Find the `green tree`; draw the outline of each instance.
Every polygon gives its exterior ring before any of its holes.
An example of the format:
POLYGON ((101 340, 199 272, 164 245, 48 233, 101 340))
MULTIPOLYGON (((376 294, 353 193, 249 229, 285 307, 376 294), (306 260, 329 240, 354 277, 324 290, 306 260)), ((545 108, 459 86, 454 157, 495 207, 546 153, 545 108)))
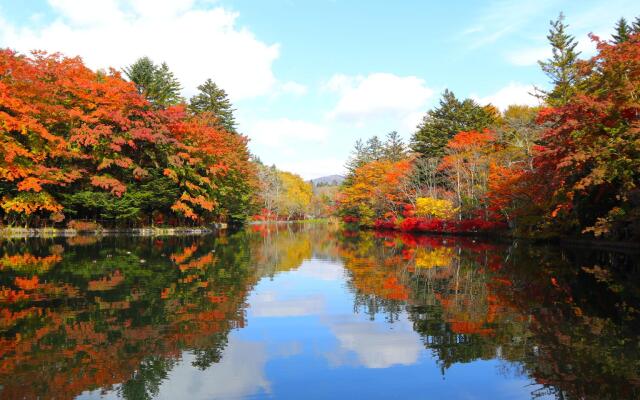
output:
POLYGON ((639 16, 632 22, 631 29, 631 30, 633 34, 639 34, 640 32, 640 16, 639 16))
POLYGON ((625 18, 620 18, 617 22, 615 28, 615 32, 612 36, 614 43, 619 43, 627 41, 632 33, 633 33, 632 29, 628 24, 625 18))
POLYGON ((367 155, 366 147, 364 143, 361 139, 357 139, 355 143, 350 156, 345 166, 348 172, 348 177, 352 175, 356 169, 366 163, 367 155))
POLYGON ((384 145, 377 135, 372 136, 366 143, 366 151, 368 158, 367 162, 370 161, 376 161, 384 158, 385 154, 385 150, 384 145))
POLYGON ((143 95, 155 106, 159 108, 163 108, 181 103, 185 100, 180 96, 181 86, 178 80, 169 69, 168 65, 164 62, 158 66, 149 57, 142 57, 133 64, 123 69, 127 76, 136 86, 139 93, 143 95))
POLYGON ((424 157, 442 157, 445 153, 444 149, 448 141, 459 132, 474 130, 480 131, 489 127, 495 122, 493 114, 486 108, 481 106, 471 99, 461 101, 456 98, 453 92, 445 90, 437 107, 427 112, 412 138, 411 145, 412 150, 424 157))
POLYGON ((402 139, 397 131, 393 131, 387 134, 386 139, 384 146, 384 153, 385 157, 391 161, 396 162, 402 160, 406 155, 406 147, 402 139))
MULTIPOLYGON (((356 169, 367 163, 384 159, 389 155, 390 149, 389 147, 390 143, 388 139, 384 144, 378 137, 379 136, 375 135, 365 142, 360 139, 356 141, 350 157, 346 164, 346 167, 348 172, 347 179, 351 176, 356 169)), ((397 132, 393 132, 388 135, 395 134, 393 138, 395 149, 392 151, 399 152, 398 146, 402 145, 401 140, 397 132)))
POLYGON ((204 84, 198 86, 199 93, 194 96, 190 99, 189 109, 196 114, 206 112, 212 113, 218 119, 218 126, 230 132, 237 133, 233 106, 230 101, 226 92, 210 79, 207 79, 204 84))
POLYGON ((552 57, 545 61, 539 61, 539 64, 544 72, 549 78, 554 87, 551 91, 546 91, 538 90, 547 103, 552 106, 561 106, 566 104, 576 92, 576 84, 578 71, 576 63, 580 53, 575 50, 577 43, 574 37, 566 32, 568 27, 564 22, 565 16, 560 12, 558 19, 550 22, 551 26, 547 37, 552 47, 552 57))

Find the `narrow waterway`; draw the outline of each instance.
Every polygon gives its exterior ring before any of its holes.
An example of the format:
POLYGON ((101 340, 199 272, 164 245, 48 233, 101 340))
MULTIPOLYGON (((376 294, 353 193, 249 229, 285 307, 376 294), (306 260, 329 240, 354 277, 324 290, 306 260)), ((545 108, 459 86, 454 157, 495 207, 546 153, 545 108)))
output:
POLYGON ((152 238, 129 237, 83 237, 48 239, 13 239, 0 242, 0 399, 37 398, 215 399, 219 398, 356 399, 531 399, 632 399, 640 397, 640 271, 639 254, 511 243, 500 243, 463 238, 346 232, 320 224, 252 227, 242 232, 218 236, 152 238))

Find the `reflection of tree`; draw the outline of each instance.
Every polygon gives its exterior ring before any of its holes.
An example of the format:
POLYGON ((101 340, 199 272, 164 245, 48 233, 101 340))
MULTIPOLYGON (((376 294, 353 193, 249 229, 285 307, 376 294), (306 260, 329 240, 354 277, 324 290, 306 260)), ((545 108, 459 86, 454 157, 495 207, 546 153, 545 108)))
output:
POLYGON ((0 243, 0 398, 69 398, 87 390, 108 390, 119 384, 119 393, 126 398, 152 398, 185 351, 193 355, 192 366, 205 370, 221 360, 231 330, 245 326, 246 295, 260 279, 297 268, 306 258, 341 259, 347 271, 348 285, 354 295, 354 312, 364 312, 373 319, 381 315, 393 323, 405 312, 426 346, 438 360, 444 372, 452 365, 482 359, 502 359, 500 372, 533 378, 540 386, 531 388, 533 398, 551 394, 559 398, 640 398, 640 345, 636 338, 640 328, 639 266, 632 256, 590 250, 564 251, 545 247, 492 245, 469 239, 371 233, 339 234, 321 226, 305 225, 264 225, 250 231, 219 237, 151 239, 105 238, 97 241, 15 240, 0 243))
POLYGON ((209 339, 213 341, 209 346, 202 348, 197 348, 192 351, 196 359, 191 364, 201 370, 205 370, 212 365, 220 362, 222 358, 222 351, 226 346, 228 341, 226 334, 218 333, 211 336, 209 339))
POLYGON ((329 259, 337 259, 337 247, 333 229, 329 226, 318 226, 314 224, 294 223, 296 224, 265 224, 252 226, 252 230, 260 234, 253 237, 251 245, 252 259, 261 276, 273 276, 278 273, 292 270, 298 268, 304 261, 312 258, 329 259))
POLYGON ((268 238, 256 233, 244 232, 218 237, 174 237, 162 239, 115 237, 87 240, 40 239, 0 241, 0 398, 71 398, 87 390, 108 390, 118 383, 120 396, 131 399, 147 399, 157 395, 161 383, 180 360, 183 351, 193 354, 192 366, 203 370, 220 361, 231 330, 245 326, 246 295, 262 277, 298 267, 303 260, 312 256, 330 257, 335 244, 327 230, 306 226, 291 227, 270 234, 268 238))
POLYGON ((45 245, 38 239, 30 248, 9 241, 2 244, 0 279, 1 324, 0 353, 3 361, 0 370, 3 397, 46 398, 70 398, 85 390, 110 387, 121 382, 120 392, 124 398, 150 398, 156 395, 160 384, 185 350, 194 352, 197 367, 204 368, 220 359, 230 329, 243 326, 246 293, 258 278, 251 273, 247 234, 242 233, 215 240, 208 238, 173 238, 165 240, 106 238, 93 244, 81 240, 81 248, 76 243, 53 240, 45 245))
POLYGON ((433 352, 444 371, 455 363, 497 358, 503 360, 502 372, 532 377, 542 387, 532 389, 532 397, 540 397, 550 394, 563 399, 586 398, 638 398, 640 388, 640 345, 638 341, 640 289, 631 282, 637 282, 639 270, 632 257, 606 252, 569 252, 551 248, 519 245, 510 247, 491 245, 464 238, 447 238, 366 232, 356 235, 344 235, 341 242, 341 251, 355 295, 355 309, 364 308, 373 319, 380 312, 392 321, 406 310, 416 332, 420 333, 427 348, 433 352), (396 281, 406 295, 404 300, 385 290, 384 281, 396 281))
POLYGON ((523 315, 529 315, 528 330, 532 336, 532 341, 526 349, 526 356, 520 358, 530 375, 556 393, 558 398, 590 398, 607 399, 640 398, 640 344, 637 339, 640 326, 639 291, 637 285, 640 271, 637 264, 637 254, 633 257, 625 254, 581 249, 552 252, 537 248, 514 248, 511 259, 504 269, 503 273, 512 286, 498 285, 493 290, 501 301, 509 304, 523 315))
POLYGON ((168 373, 172 368, 174 364, 174 360, 160 356, 151 356, 144 359, 132 375, 130 379, 123 383, 119 390, 121 396, 126 399, 138 399, 142 400, 151 399, 158 395, 160 386, 163 380, 167 377, 168 373))

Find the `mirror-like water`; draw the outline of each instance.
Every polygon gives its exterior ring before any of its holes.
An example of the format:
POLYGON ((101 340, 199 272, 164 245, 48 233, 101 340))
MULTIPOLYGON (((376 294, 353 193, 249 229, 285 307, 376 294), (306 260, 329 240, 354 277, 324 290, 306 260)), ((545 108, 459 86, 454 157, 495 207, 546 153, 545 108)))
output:
POLYGON ((138 238, 126 237, 8 240, 0 242, 0 398, 53 398, 200 399, 262 397, 301 399, 329 398, 566 399, 640 399, 640 268, 637 254, 498 243, 461 238, 341 232, 323 225, 260 226, 220 237, 138 238))

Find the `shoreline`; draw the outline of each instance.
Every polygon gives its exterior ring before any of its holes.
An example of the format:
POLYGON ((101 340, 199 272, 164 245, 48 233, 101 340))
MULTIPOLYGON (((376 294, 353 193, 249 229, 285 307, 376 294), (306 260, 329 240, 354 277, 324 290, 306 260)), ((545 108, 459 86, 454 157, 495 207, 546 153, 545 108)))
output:
POLYGON ((620 241, 602 240, 591 238, 556 237, 540 238, 514 235, 511 231, 490 232, 492 231, 474 231, 452 232, 430 231, 405 231, 394 229, 377 229, 373 227, 361 227, 357 230, 380 232, 395 232, 400 234, 405 233, 416 235, 441 236, 448 237, 467 237, 490 240, 503 241, 522 241, 537 244, 543 244, 567 247, 597 248, 601 250, 624 251, 631 251, 635 253, 640 253, 640 242, 634 241, 620 241))
POLYGON ((228 228, 227 224, 222 223, 209 226, 193 227, 168 227, 164 228, 158 227, 132 228, 116 228, 110 229, 104 228, 93 230, 79 230, 68 228, 29 228, 7 227, 0 227, 0 239, 11 238, 52 237, 96 236, 105 236, 124 235, 148 237, 161 236, 185 236, 210 234, 219 232, 228 228))
MULTIPOLYGON (((213 234, 229 229, 225 222, 209 226, 189 227, 160 227, 100 229, 96 230, 79 230, 68 228, 34 228, 0 227, 0 239, 42 238, 89 236, 112 236, 125 235, 137 237, 176 236, 191 236, 213 234)), ((593 247, 604 250, 631 251, 635 253, 640 253, 640 242, 602 240, 591 238, 556 237, 544 238, 539 238, 515 235, 508 231, 495 232, 481 231, 450 232, 432 231, 403 231, 395 229, 377 229, 373 227, 357 227, 357 231, 391 232, 402 234, 451 237, 468 237, 487 240, 494 240, 502 242, 515 241, 523 241, 536 244, 548 244, 560 246, 589 248, 593 247)), ((270 221, 249 221, 245 226, 266 225, 281 225, 307 223, 330 223, 330 219, 313 219, 311 220, 270 221)))

